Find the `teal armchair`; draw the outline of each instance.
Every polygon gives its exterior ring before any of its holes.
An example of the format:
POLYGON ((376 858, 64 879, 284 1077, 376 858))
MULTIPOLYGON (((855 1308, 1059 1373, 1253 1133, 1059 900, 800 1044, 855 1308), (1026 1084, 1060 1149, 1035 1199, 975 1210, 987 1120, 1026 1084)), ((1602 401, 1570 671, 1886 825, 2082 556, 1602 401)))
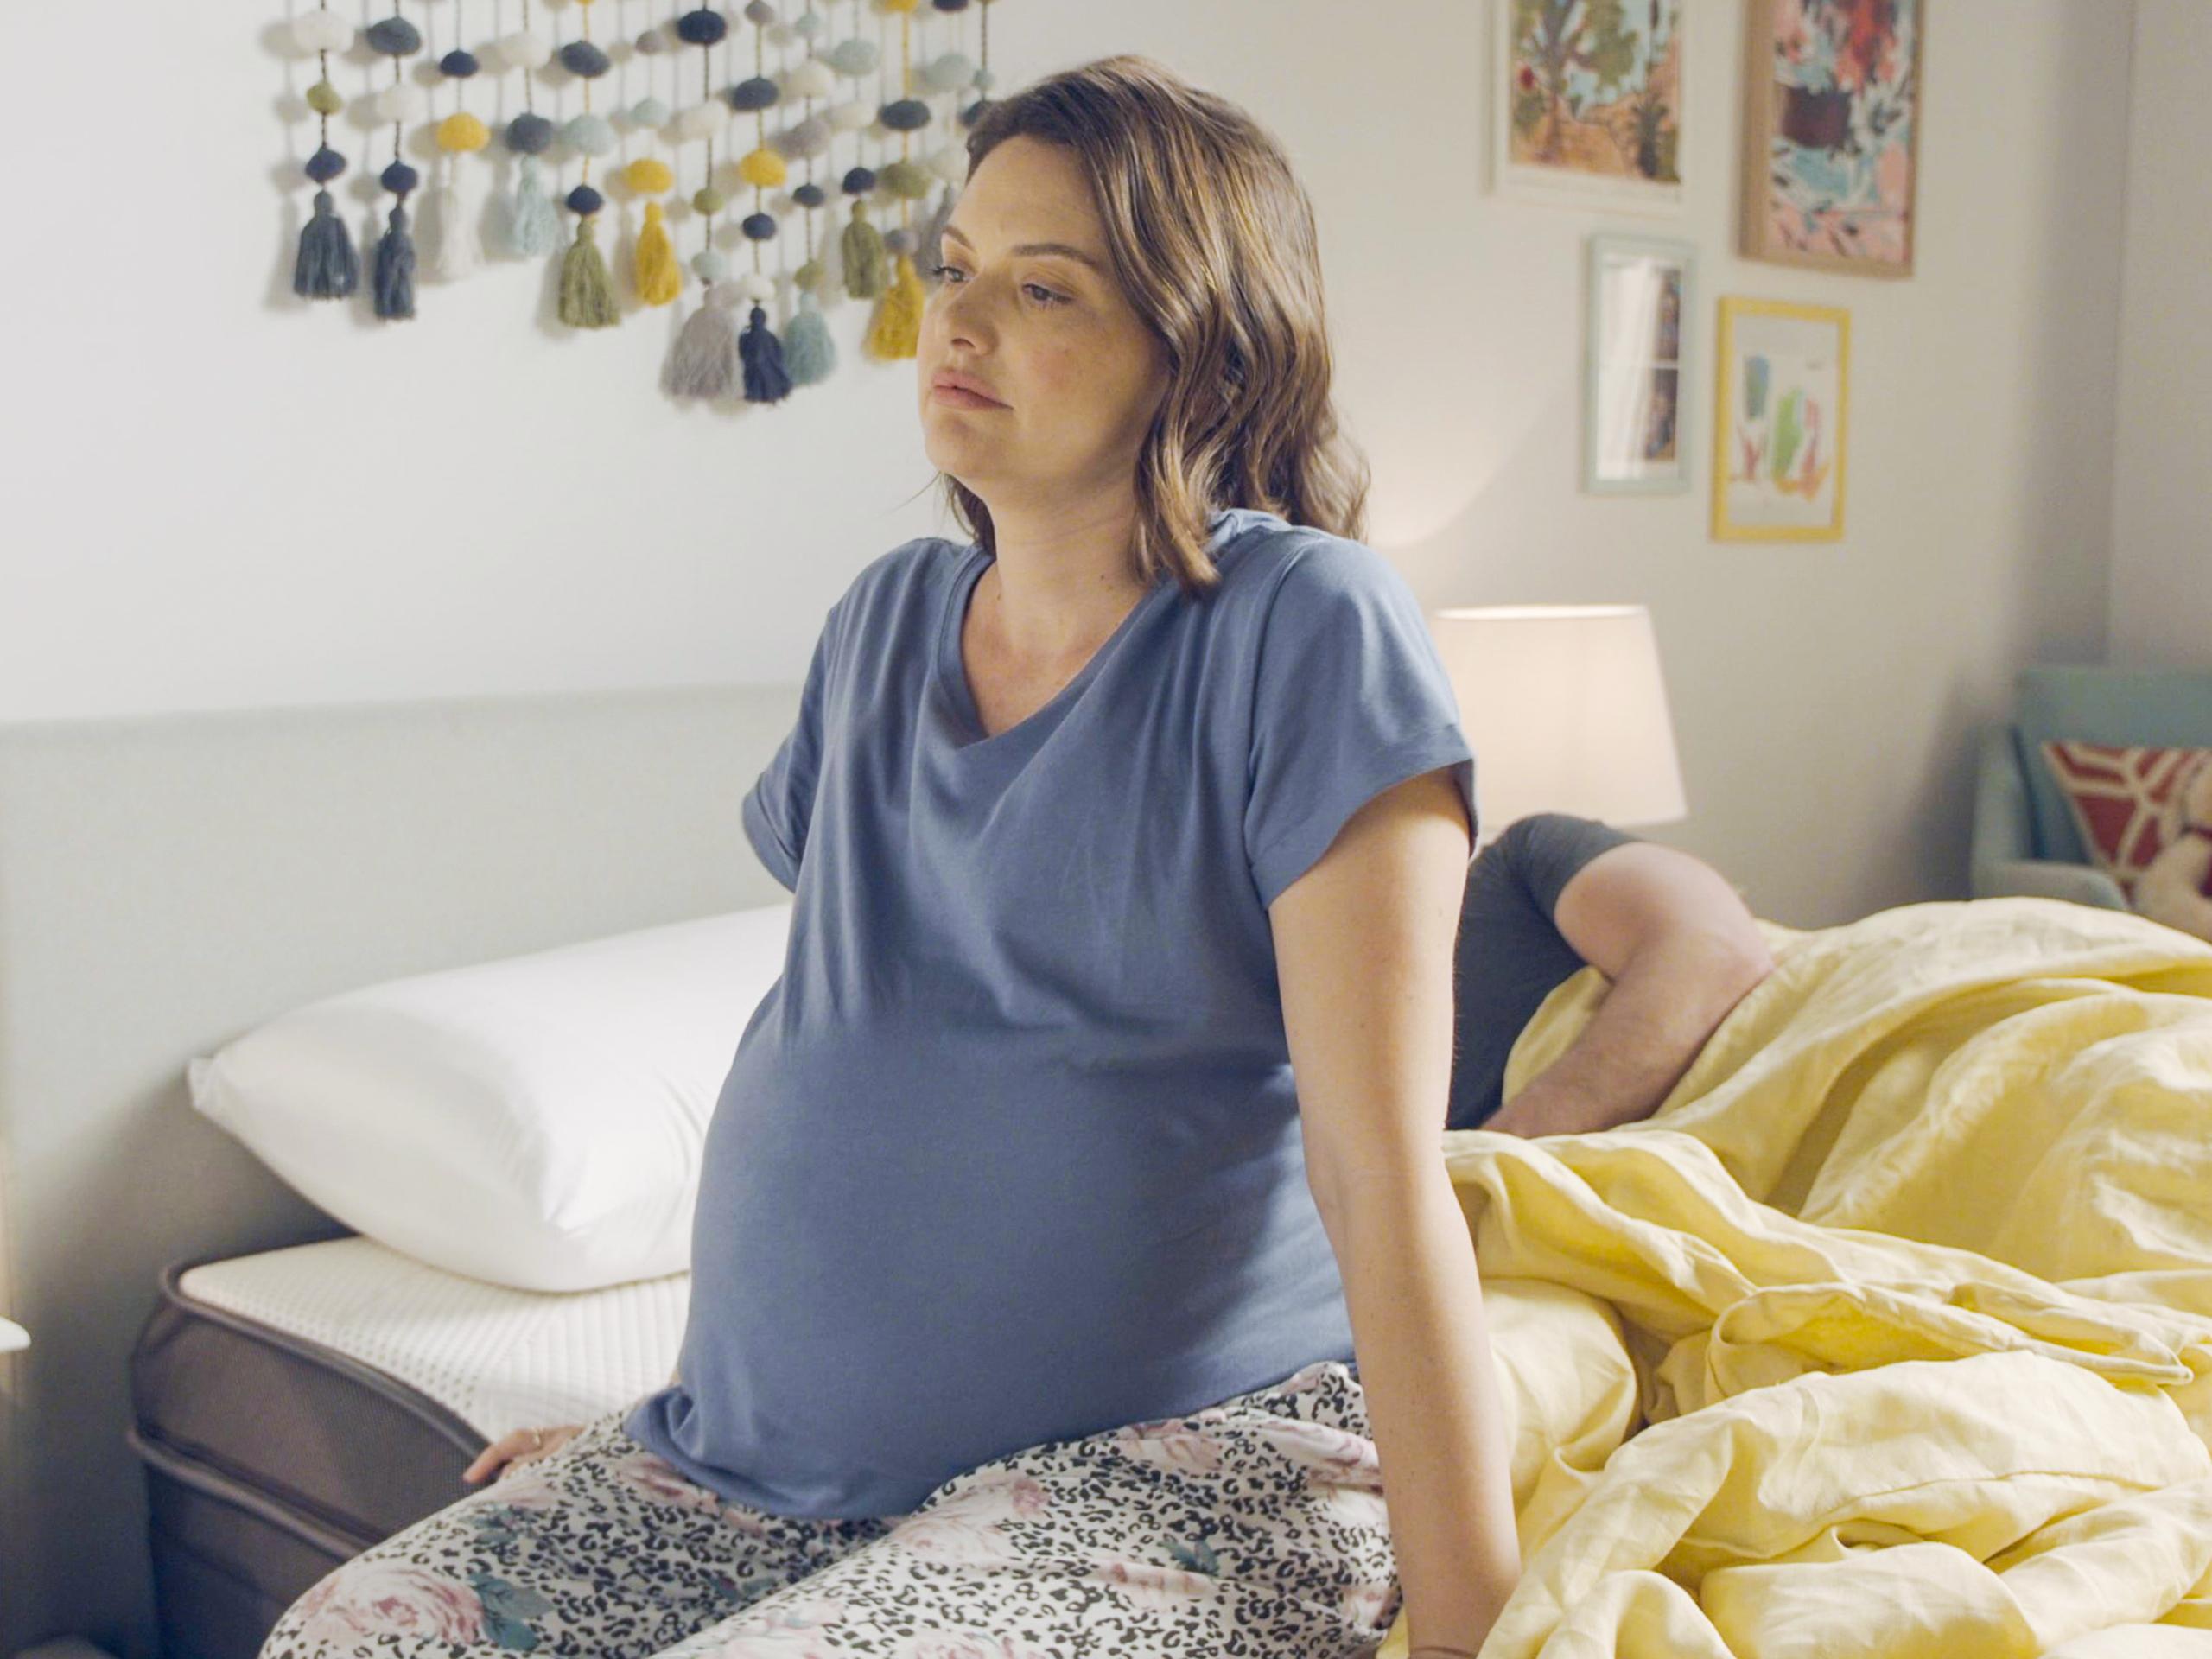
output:
POLYGON ((1974 898, 2013 895, 2049 897, 2115 909, 2130 907, 2116 882, 2089 859, 2065 799, 2040 751, 2046 738, 2074 738, 2109 744, 2212 747, 2212 672, 2047 664, 2022 669, 2017 682, 2014 720, 1985 728, 1979 739, 1969 887, 1974 898))

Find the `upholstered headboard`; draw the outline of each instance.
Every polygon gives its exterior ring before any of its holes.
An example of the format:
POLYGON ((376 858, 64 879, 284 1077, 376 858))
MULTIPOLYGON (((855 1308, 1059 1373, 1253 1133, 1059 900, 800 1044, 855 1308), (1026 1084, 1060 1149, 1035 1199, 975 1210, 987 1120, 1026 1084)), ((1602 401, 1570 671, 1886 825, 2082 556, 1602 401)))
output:
POLYGON ((188 1103, 185 1062, 287 1007, 358 985, 761 903, 783 897, 744 839, 739 804, 795 716, 798 688, 781 685, 569 694, 0 727, 0 1308, 29 1328, 33 1347, 0 1360, 0 1656, 54 1634, 81 1632, 128 1659, 152 1659, 155 1645, 143 1478, 122 1438, 129 1418, 126 1358, 165 1262, 271 1248, 346 1230, 295 1195, 188 1103))

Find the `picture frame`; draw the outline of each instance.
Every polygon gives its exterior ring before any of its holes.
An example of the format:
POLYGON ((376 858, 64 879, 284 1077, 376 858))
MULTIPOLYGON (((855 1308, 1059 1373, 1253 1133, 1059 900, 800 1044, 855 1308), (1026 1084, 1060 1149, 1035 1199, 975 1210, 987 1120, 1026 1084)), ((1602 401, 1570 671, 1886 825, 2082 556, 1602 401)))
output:
POLYGON ((1928 0, 1886 0, 1878 8, 1859 0, 1748 0, 1740 246, 1745 257, 1840 273, 1904 278, 1913 273, 1922 97, 1921 63, 1928 0))
POLYGON ((1683 200, 1680 160, 1684 155, 1684 0, 1616 0, 1604 11, 1593 11, 1590 0, 1492 0, 1491 186, 1495 192, 1534 200, 1658 214, 1678 213, 1683 200))
POLYGON ((1595 494, 1681 493, 1692 487, 1692 465, 1688 439, 1691 320, 1694 314, 1695 247, 1685 241, 1599 232, 1587 239, 1582 488, 1595 494))
POLYGON ((1848 440, 1850 314, 1843 308, 1729 296, 1719 301, 1715 382, 1712 536, 1733 542, 1839 540, 1843 534, 1848 440))

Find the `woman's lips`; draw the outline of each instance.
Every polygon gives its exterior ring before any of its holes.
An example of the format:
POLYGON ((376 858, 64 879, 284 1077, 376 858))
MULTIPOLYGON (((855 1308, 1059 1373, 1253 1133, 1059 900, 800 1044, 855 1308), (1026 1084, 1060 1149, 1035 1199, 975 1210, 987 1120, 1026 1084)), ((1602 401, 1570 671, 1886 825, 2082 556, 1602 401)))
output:
POLYGON ((966 389, 946 385, 936 385, 931 388, 932 398, 957 407, 977 409, 1002 409, 1007 406, 995 400, 982 397, 966 389))

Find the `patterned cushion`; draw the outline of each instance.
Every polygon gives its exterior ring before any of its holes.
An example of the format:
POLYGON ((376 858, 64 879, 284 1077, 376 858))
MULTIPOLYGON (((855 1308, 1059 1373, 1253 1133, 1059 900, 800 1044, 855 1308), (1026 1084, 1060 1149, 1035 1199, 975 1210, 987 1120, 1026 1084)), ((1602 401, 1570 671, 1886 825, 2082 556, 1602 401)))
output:
POLYGON ((2069 739, 2045 741, 2041 747, 2046 762, 2061 788, 2084 846, 2096 863, 2113 876, 2132 904, 2137 880, 2183 826, 2178 821, 2178 800, 2183 785, 2199 766, 2212 765, 2212 749, 2173 747, 2120 746, 2069 739))

